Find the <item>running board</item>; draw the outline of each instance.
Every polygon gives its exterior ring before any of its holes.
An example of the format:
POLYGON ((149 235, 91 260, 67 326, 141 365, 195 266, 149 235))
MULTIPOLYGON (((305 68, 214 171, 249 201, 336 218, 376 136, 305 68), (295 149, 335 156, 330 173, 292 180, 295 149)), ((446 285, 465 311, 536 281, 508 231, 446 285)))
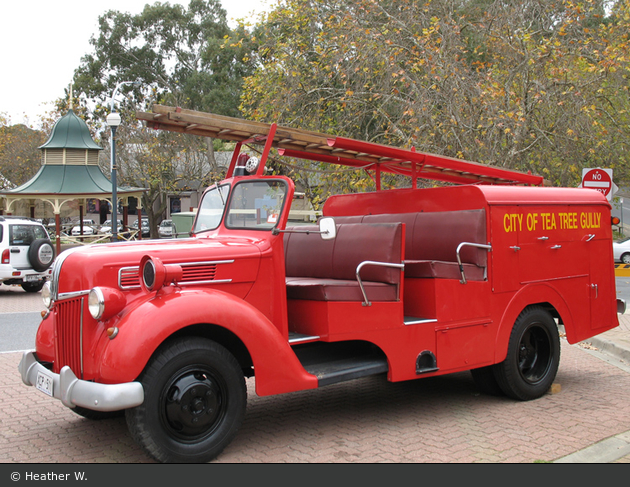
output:
POLYGON ((379 349, 365 342, 349 342, 327 343, 319 343, 293 348, 296 354, 306 371, 318 378, 318 387, 323 386, 387 372, 388 368, 387 358, 379 349))
POLYGON ((414 325, 426 323, 432 323, 437 322, 437 319, 433 318, 427 318, 413 317, 405 316, 404 319, 404 325, 408 326, 409 325, 414 325))
POLYGON ((314 336, 293 332, 289 332, 289 337, 288 341, 291 345, 295 344, 311 342, 318 341, 320 338, 320 336, 314 336))

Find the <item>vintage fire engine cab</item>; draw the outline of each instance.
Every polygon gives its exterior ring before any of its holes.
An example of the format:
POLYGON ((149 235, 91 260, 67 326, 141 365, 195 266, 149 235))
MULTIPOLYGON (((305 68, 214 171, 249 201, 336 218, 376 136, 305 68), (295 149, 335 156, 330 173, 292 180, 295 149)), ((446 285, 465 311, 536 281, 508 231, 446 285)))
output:
POLYGON ((626 304, 616 301, 610 204, 595 190, 543 187, 540 177, 402 149, 157 105, 152 113, 137 114, 149 127, 237 141, 227 179, 205 190, 189 238, 104 244, 68 250, 55 259, 51 281, 42 293, 48 309, 39 328, 34 352, 25 353, 20 365, 22 379, 87 418, 99 418, 124 411, 132 435, 153 458, 167 462, 208 461, 217 456, 236 434, 246 412, 246 377, 254 377, 257 395, 269 395, 316 388, 373 374, 383 374, 391 381, 402 381, 470 370, 482 391, 528 401, 546 394, 556 375, 560 357, 559 324, 572 344, 615 327, 626 304), (285 176, 265 175, 265 163, 274 147, 278 156, 329 162, 368 171, 376 178, 377 192, 337 195, 326 200, 319 224, 288 224, 295 184, 285 176), (379 190, 382 171, 410 176, 410 188, 379 190), (429 178, 451 184, 427 189, 417 189, 417 178, 429 178), (261 148, 260 161, 243 151, 243 145, 261 148))

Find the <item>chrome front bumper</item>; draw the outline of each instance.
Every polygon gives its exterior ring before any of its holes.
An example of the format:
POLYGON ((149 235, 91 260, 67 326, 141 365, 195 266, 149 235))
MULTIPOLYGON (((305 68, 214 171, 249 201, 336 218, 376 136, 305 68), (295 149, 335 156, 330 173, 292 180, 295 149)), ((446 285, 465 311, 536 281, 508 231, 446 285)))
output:
POLYGON ((25 352, 18 366, 23 383, 29 386, 34 386, 37 382, 39 373, 52 380, 52 396, 60 400, 66 407, 73 408, 77 406, 96 411, 116 411, 136 407, 144 402, 144 391, 142 385, 138 382, 133 382, 117 384, 102 384, 78 379, 68 366, 63 367, 59 374, 54 373, 39 363, 36 358, 34 352, 25 352))

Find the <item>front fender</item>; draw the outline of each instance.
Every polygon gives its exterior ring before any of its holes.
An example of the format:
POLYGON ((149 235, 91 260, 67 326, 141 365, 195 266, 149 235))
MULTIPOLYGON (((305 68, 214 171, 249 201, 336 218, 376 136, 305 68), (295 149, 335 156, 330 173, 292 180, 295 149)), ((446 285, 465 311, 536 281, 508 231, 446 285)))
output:
POLYGON ((513 326, 521 312, 529 305, 540 303, 548 303, 556 309, 560 316, 567 330, 573 330, 574 318, 566 301, 560 293, 551 285, 547 283, 538 283, 526 286, 514 295, 506 307, 501 319, 497 335, 495 351, 495 363, 501 362, 506 359, 508 345, 510 336, 513 326))
POLYGON ((287 341, 265 315, 238 297, 218 290, 206 289, 191 290, 187 289, 168 292, 161 291, 146 300, 125 315, 115 324, 119 329, 117 336, 106 343, 100 363, 101 380, 107 383, 129 382, 136 379, 158 347, 176 332, 190 326, 206 323, 223 327, 238 336, 249 352, 253 361, 256 380, 256 391, 258 395, 278 394, 317 387, 317 378, 305 371, 287 341))

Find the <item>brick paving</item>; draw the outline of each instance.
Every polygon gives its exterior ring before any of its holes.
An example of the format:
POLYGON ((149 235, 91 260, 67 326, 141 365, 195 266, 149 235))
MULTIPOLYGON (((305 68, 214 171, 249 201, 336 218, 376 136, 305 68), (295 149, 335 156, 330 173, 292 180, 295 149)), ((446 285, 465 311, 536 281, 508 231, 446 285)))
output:
MULTIPOLYGON (((237 437, 214 462, 221 463, 527 463, 538 461, 553 461, 606 439, 630 431, 630 373, 595 356, 582 346, 572 346, 563 341, 561 363, 556 382, 562 390, 530 402, 520 402, 479 394, 469 372, 402 383, 388 383, 384 377, 370 377, 315 390, 268 397, 255 396, 253 379, 248 380, 249 401, 245 421, 237 437)), ((124 418, 99 421, 87 420, 21 382, 17 369, 21 353, 0 353, 0 463, 143 463, 151 461, 129 436, 124 418)), ((0 311, 38 311, 42 308, 40 294, 32 295, 6 287, 0 291, 0 311)), ((630 463, 630 455, 619 459, 615 463, 630 463)), ((614 333, 624 333, 623 325, 614 333)))

